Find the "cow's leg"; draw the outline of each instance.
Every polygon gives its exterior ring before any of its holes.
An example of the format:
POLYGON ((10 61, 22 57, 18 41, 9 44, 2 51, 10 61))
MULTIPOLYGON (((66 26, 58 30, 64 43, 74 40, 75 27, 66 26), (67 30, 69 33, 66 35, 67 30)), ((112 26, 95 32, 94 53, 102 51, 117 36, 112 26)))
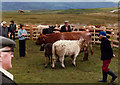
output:
POLYGON ((52 56, 52 68, 54 69, 55 68, 56 56, 52 56))
POLYGON ((58 63, 59 61, 59 55, 57 61, 58 63))
POLYGON ((59 58, 62 68, 65 68, 64 61, 64 55, 63 57, 59 57, 59 58))
POLYGON ((52 64, 52 54, 50 59, 51 63, 49 64, 52 64))
POLYGON ((94 52, 93 51, 92 42, 90 42, 90 44, 91 54, 92 56, 94 52))
POLYGON ((50 66, 50 56, 48 56, 49 60, 48 66, 49 64, 50 66))
POLYGON ((47 68, 47 56, 45 56, 45 68, 47 68))
POLYGON ((75 54, 72 61, 73 66, 76 66, 76 58, 78 54, 75 54))
POLYGON ((85 46, 84 55, 83 61, 89 60, 88 59, 89 52, 88 45, 86 48, 85 46))

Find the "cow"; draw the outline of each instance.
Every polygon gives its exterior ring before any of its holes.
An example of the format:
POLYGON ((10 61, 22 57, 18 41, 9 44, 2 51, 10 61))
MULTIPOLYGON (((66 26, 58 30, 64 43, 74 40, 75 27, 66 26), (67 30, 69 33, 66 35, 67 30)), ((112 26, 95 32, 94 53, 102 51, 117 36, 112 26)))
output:
POLYGON ((71 56, 72 60, 73 67, 74 66, 76 66, 76 62, 75 62, 78 55, 80 51, 85 45, 84 42, 85 44, 85 40, 82 38, 79 39, 81 40, 63 40, 55 41, 57 42, 53 43, 52 50, 52 68, 55 68, 56 56, 60 57, 59 58, 59 60, 61 64, 62 68, 65 68, 64 61, 64 57, 67 56, 71 56))
POLYGON ((24 10, 19 9, 18 13, 19 12, 20 13, 24 13, 24 10))
POLYGON ((49 64, 52 63, 52 43, 47 43, 46 45, 45 43, 44 49, 45 53, 44 51, 45 57, 45 68, 47 68, 47 58, 49 58, 49 64))
POLYGON ((89 49, 89 45, 91 49, 91 54, 93 54, 92 42, 90 41, 92 41, 91 37, 91 33, 87 31, 80 31, 78 32, 65 32, 57 33, 45 34, 47 35, 40 34, 40 35, 36 41, 36 45, 40 45, 48 43, 53 43, 59 40, 79 40, 82 36, 86 41, 87 43, 85 44, 87 44, 85 48, 84 49, 84 56, 83 60, 85 61, 88 60, 89 49))

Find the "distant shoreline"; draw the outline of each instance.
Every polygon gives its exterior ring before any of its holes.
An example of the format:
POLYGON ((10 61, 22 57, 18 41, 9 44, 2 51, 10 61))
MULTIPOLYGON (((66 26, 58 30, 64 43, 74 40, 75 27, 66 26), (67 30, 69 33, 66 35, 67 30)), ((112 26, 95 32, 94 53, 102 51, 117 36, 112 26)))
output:
POLYGON ((51 10, 61 10, 76 9, 86 9, 91 8, 89 9, 96 8, 105 8, 114 7, 118 7, 118 3, 116 2, 2 2, 2 10, 6 10, 10 11, 8 10, 14 10, 12 11, 21 9, 24 10, 38 10, 42 9, 51 10))

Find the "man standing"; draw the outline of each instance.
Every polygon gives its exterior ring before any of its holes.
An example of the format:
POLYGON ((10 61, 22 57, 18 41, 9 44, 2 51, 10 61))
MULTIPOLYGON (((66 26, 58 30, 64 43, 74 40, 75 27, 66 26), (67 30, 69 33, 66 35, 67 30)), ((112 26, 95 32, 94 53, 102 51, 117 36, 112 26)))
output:
POLYGON ((0 36, 4 36, 4 37, 8 38, 8 33, 9 31, 7 25, 6 27, 6 22, 4 20, 1 24, 3 25, 1 26, 0 27, 0 36))
POLYGON ((24 25, 22 24, 20 24, 20 29, 18 31, 19 44, 19 51, 20 57, 24 57, 25 55, 25 47, 26 49, 25 42, 25 36, 27 35, 27 31, 24 29, 24 25))
POLYGON ((12 40, 11 39, 0 36, 0 84, 5 85, 9 84, 7 85, 11 84, 9 85, 17 85, 13 80, 13 75, 6 70, 8 70, 12 68, 12 66, 11 61, 14 56, 13 55, 13 51, 12 50, 14 46, 15 48, 16 43, 12 40))
POLYGON ((15 42, 15 37, 16 27, 16 23, 15 25, 13 20, 9 21, 12 23, 9 25, 9 29, 11 33, 10 36, 10 38, 11 40, 13 35, 13 39, 15 42))
POLYGON ((64 21, 65 25, 61 27, 60 33, 61 32, 71 32, 71 29, 69 24, 68 26, 68 21, 64 21))
POLYGON ((98 81, 101 82, 107 82, 107 74, 108 74, 113 77, 112 78, 111 82, 113 82, 117 77, 115 73, 113 71, 112 73, 112 69, 111 71, 108 67, 111 61, 112 57, 115 57, 115 54, 114 56, 113 51, 111 47, 110 42, 106 37, 106 32, 102 31, 98 34, 98 35, 101 41, 101 59, 103 62, 102 71, 103 75, 103 79, 98 81))

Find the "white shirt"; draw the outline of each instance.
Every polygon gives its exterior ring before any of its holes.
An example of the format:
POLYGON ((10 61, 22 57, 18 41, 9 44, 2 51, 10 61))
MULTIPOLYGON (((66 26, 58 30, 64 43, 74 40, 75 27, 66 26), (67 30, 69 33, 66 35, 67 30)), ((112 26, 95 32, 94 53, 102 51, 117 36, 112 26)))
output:
POLYGON ((0 67, 0 71, 3 73, 12 80, 13 80, 13 75, 7 71, 0 67))

